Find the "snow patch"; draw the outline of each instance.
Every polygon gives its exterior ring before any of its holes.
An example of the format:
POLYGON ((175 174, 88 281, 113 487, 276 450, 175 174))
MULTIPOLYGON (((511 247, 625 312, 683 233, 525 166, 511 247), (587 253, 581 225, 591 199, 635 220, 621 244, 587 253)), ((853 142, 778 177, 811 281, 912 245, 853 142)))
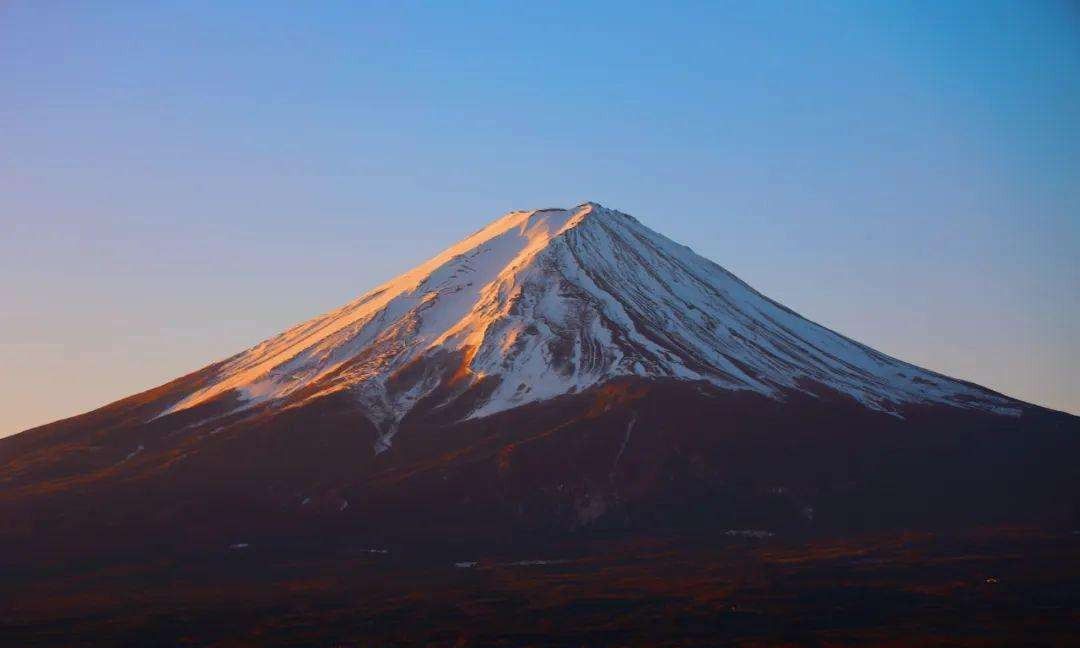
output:
POLYGON ((126 462, 143 452, 145 448, 143 444, 140 443, 136 448, 129 453, 122 459, 120 463, 126 462))

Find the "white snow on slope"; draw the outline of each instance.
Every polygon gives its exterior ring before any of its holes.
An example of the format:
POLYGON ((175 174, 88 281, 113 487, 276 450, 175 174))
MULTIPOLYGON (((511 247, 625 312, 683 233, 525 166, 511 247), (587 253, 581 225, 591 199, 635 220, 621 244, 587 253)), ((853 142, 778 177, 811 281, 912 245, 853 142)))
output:
POLYGON ((344 390, 354 394, 383 431, 377 450, 388 449, 399 421, 420 399, 449 382, 466 386, 490 377, 498 386, 470 415, 476 417, 587 388, 614 377, 632 375, 708 381, 722 388, 752 390, 775 397, 816 384, 844 392, 872 409, 893 413, 906 403, 937 403, 1009 414, 1016 410, 1008 399, 893 359, 811 322, 763 296, 719 266, 647 228, 628 215, 587 202, 575 208, 509 213, 423 264, 334 311, 297 326, 227 361, 208 385, 177 402, 165 414, 195 406, 236 390, 249 406, 273 400, 297 401, 344 390), (457 356, 454 366, 446 365, 447 351, 457 356))

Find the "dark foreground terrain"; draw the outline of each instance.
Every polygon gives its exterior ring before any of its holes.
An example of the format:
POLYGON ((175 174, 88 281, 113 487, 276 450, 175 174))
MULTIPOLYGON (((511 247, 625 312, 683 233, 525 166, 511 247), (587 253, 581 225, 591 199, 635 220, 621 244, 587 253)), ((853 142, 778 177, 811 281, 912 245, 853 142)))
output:
POLYGON ((948 534, 894 534, 851 540, 793 540, 741 530, 706 537, 592 538, 509 553, 494 548, 478 554, 428 548, 357 547, 313 553, 251 545, 212 552, 174 553, 150 560, 8 568, 0 581, 0 638, 5 646, 119 645, 124 646, 776 646, 783 645, 1062 646, 1080 643, 1080 534, 998 529, 948 534))
POLYGON ((417 408, 382 454, 372 450, 378 433, 348 398, 330 396, 303 406, 247 411, 208 421, 205 409, 147 421, 160 398, 157 391, 0 441, 0 646, 771 646, 783 645, 1080 646, 1080 470, 1080 418, 1024 406, 1018 417, 945 408, 913 408, 902 418, 876 413, 843 399, 792 395, 782 402, 679 382, 614 381, 602 387, 473 421, 441 407, 417 408))

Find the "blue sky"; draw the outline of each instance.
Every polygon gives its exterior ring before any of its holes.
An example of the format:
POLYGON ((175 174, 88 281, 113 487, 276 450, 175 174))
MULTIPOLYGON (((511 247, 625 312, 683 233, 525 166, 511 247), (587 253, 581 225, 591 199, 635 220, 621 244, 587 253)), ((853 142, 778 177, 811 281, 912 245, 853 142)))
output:
POLYGON ((1052 407, 1080 413, 1080 9, 1073 2, 798 3, 246 3, 9 2, 0 7, 0 412, 0 435, 96 407, 236 352, 298 321, 329 309, 410 267, 507 210, 596 201, 624 211, 725 266, 767 294, 815 320, 898 357, 1052 407))

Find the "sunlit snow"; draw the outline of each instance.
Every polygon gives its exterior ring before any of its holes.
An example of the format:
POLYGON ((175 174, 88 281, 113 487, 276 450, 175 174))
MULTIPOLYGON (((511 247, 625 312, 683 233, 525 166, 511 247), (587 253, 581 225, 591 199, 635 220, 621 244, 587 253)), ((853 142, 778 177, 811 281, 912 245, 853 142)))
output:
POLYGON ((334 311, 294 327, 227 361, 208 384, 170 407, 163 415, 202 404, 228 393, 238 393, 248 406, 276 400, 294 402, 344 390, 354 394, 380 432, 375 451, 388 450, 403 416, 423 398, 448 381, 467 386, 487 378, 497 379, 497 386, 469 415, 478 418, 520 405, 581 390, 621 375, 706 381, 725 389, 751 390, 775 397, 813 383, 845 393, 872 409, 896 414, 904 403, 935 403, 1013 414, 1013 402, 985 390, 916 367, 884 355, 807 320, 762 295, 719 266, 647 228, 628 215, 589 202, 575 208, 511 212, 423 264, 334 311), (464 359, 461 367, 420 372, 410 382, 399 379, 403 370, 450 356, 464 359))

